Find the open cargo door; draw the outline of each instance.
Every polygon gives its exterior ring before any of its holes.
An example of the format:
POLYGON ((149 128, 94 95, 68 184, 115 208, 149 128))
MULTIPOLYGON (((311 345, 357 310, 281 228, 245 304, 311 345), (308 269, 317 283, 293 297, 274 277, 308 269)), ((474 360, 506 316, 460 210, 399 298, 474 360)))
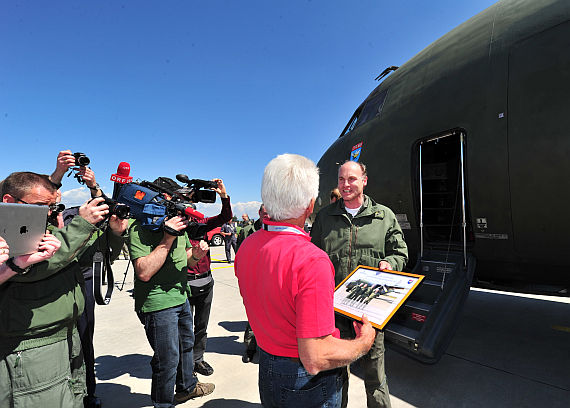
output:
POLYGON ((464 160, 464 147, 465 139, 463 131, 453 131, 419 143, 418 148, 420 229, 421 233, 420 258, 411 273, 425 275, 425 278, 391 320, 385 328, 385 337, 389 346, 424 363, 435 363, 441 358, 453 336, 469 291, 475 267, 475 259, 468 251, 469 244, 468 237, 472 236, 466 204, 464 160))

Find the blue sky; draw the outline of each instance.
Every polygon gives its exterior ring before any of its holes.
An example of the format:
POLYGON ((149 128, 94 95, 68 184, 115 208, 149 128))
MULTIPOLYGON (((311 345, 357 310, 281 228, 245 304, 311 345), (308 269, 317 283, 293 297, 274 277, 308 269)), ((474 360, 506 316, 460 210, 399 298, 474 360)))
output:
MULTIPOLYGON (((260 198, 260 180, 267 162, 280 153, 298 153, 317 161, 342 130, 356 108, 377 84, 373 79, 387 66, 400 65, 451 29, 493 4, 494 0, 306 1, 219 1, 22 1, 4 0, 0 5, 0 138, 3 156, 0 166, 0 178, 19 170, 52 173, 58 151, 65 149, 87 153, 100 185, 109 193, 113 191, 110 177, 122 160, 130 163, 133 178, 151 180, 159 176, 172 177, 181 172, 193 178, 223 178, 238 216, 245 211, 254 217, 260 198)), ((89 192, 70 177, 63 182, 64 202, 73 205, 85 200, 89 192)), ((216 213, 218 206, 200 208, 210 216, 216 213)))

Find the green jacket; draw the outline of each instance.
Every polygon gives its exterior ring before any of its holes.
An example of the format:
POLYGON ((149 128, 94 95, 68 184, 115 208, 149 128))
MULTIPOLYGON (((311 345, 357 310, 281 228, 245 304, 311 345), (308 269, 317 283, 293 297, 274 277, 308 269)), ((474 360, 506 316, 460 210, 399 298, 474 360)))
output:
POLYGON ((317 215, 311 230, 311 239, 314 244, 325 251, 329 256, 335 269, 335 284, 337 285, 359 265, 378 267, 379 262, 383 260, 389 262, 393 269, 400 271, 404 268, 408 259, 407 247, 400 227, 394 213, 387 207, 376 203, 370 197, 365 196, 364 204, 359 212, 354 218, 345 211, 342 199, 321 209, 317 215))
MULTIPOLYGON (((88 263, 99 245, 97 241, 91 245, 87 245, 96 227, 77 215, 68 225, 60 230, 55 229, 51 232, 61 241, 61 246, 51 259, 35 264, 26 275, 16 275, 0 286, 0 355, 51 344, 64 339, 70 334, 74 324, 83 311, 85 302, 83 289, 84 281, 80 265, 88 263)), ((118 255, 125 239, 116 236, 108 231, 97 239, 107 240, 105 235, 109 234, 109 242, 114 251, 118 255)))
POLYGON ((259 219, 252 223, 251 223, 241 229, 238 235, 237 242, 237 249, 238 251, 240 246, 247 237, 258 230, 261 229, 262 225, 262 221, 263 220, 259 219))

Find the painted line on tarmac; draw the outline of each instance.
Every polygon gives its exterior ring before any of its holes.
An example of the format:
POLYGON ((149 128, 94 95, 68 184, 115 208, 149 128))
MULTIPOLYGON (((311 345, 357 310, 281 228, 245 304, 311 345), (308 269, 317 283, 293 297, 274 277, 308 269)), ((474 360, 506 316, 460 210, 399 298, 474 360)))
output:
POLYGON ((557 331, 566 332, 570 333, 570 327, 562 326, 558 325, 554 325, 550 327, 552 328, 552 329, 557 331))

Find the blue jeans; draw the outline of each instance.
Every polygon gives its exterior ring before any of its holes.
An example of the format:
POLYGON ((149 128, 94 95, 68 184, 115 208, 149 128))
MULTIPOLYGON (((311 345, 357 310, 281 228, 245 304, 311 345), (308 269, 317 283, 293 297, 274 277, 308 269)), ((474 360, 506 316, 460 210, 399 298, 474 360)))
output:
POLYGON ((194 390, 197 380, 193 372, 193 352, 194 336, 192 324, 193 319, 188 299, 184 304, 166 309, 147 313, 137 312, 140 320, 144 325, 147 338, 154 352, 151 362, 152 372, 151 398, 155 407, 160 408, 173 406, 175 386, 177 392, 194 390), (177 375, 177 367, 180 360, 180 369, 177 375))
POLYGON ((341 406, 342 372, 340 368, 319 373, 315 376, 308 373, 299 361, 286 357, 275 356, 260 349, 259 370, 259 388, 260 396, 263 407, 274 408, 284 408, 288 407, 301 408, 333 407, 337 408, 341 406))

